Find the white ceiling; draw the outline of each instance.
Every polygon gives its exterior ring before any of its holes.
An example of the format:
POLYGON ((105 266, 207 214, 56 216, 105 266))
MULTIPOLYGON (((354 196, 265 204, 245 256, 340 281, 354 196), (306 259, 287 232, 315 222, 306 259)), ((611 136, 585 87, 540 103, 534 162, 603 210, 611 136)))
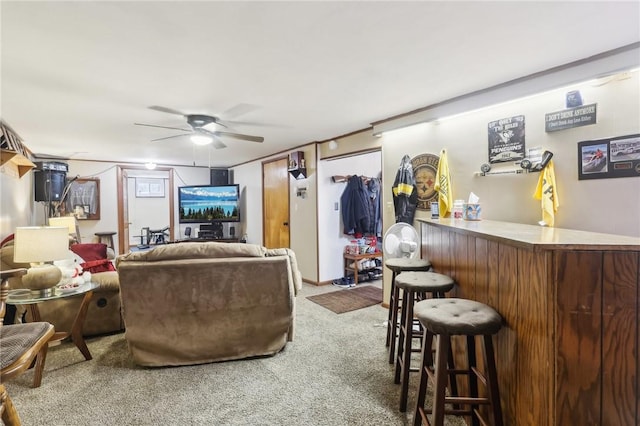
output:
POLYGON ((1 114, 34 153, 72 158, 174 165, 230 166, 315 141, 321 141, 369 127, 370 123, 625 45, 640 41, 640 2, 607 2, 186 2, 182 1, 98 2, 1 2, 1 114), (226 149, 195 147, 186 136, 150 143, 151 139, 180 134, 173 130, 134 126, 134 122, 184 128, 182 117, 148 109, 152 105, 265 125, 233 125, 233 131, 264 136, 264 144, 225 138, 226 149), (224 113, 235 107, 249 111, 234 117, 224 113))

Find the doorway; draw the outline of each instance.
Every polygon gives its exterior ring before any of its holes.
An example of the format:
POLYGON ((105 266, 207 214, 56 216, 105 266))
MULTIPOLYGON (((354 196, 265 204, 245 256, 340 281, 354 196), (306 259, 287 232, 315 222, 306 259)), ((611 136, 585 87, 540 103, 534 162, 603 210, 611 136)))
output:
POLYGON ((120 254, 128 253, 132 244, 137 245, 143 242, 138 236, 143 234, 142 228, 145 227, 161 229, 168 226, 169 239, 173 240, 174 230, 174 199, 173 168, 160 168, 150 171, 142 167, 128 166, 117 166, 118 218, 118 235, 120 254), (136 241, 136 236, 140 241, 136 241))
POLYGON ((289 190, 288 157, 283 157, 278 159, 262 162, 263 175, 263 243, 266 248, 281 248, 290 247, 289 206, 289 190))

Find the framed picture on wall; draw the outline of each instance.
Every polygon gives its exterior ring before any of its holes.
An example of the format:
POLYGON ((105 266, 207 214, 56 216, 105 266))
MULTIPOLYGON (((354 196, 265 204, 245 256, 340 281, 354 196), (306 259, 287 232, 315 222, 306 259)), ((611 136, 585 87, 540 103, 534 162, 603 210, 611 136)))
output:
POLYGON ((579 180, 611 178, 628 177, 636 177, 640 176, 640 134, 635 134, 611 138, 578 142, 578 176, 579 180))
POLYGON ((143 198, 156 197, 163 198, 165 195, 165 187, 163 179, 151 178, 135 178, 136 197, 143 198))
POLYGON ((488 122, 488 156, 490 164, 505 162, 510 162, 520 160, 525 157, 525 115, 520 115, 488 122))
POLYGON ((99 179, 79 178, 69 184, 68 193, 66 199, 66 210, 72 212, 78 220, 100 220, 100 183, 99 179))

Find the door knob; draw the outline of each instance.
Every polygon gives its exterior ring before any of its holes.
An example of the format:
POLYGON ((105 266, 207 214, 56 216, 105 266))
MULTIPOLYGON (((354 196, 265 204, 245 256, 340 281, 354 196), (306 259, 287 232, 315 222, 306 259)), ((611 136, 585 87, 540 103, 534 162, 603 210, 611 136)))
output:
POLYGON ((289 223, 288 222, 284 222, 283 225, 285 226, 289 226, 289 223))

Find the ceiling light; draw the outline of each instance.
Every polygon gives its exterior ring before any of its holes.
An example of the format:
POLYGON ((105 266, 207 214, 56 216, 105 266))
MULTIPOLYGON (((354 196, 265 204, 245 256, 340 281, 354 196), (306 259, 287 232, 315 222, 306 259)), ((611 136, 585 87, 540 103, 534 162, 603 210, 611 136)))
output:
POLYGON ((331 140, 328 145, 328 146, 330 150, 334 150, 338 148, 338 144, 335 140, 331 140))
POLYGON ((212 143, 213 142, 213 138, 209 136, 205 135, 197 134, 195 134, 191 136, 191 140, 194 144, 199 145, 207 145, 212 143))
POLYGON ((150 162, 146 162, 145 165, 146 169, 151 170, 155 169, 157 165, 155 164, 157 163, 150 162))

